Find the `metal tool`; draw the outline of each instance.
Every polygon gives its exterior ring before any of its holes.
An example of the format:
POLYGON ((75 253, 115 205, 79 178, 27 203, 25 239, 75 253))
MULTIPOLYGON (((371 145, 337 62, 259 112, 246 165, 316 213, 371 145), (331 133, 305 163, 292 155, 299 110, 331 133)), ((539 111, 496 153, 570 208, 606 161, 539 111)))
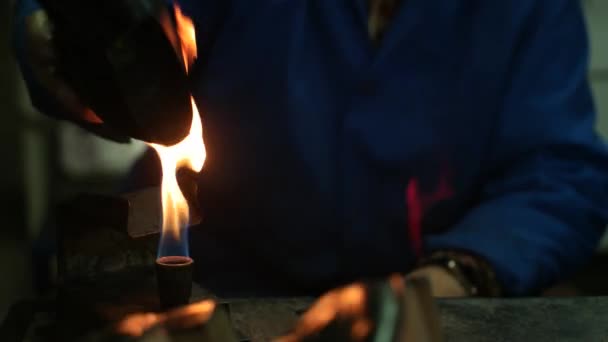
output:
POLYGON ((54 41, 58 55, 59 72, 86 105, 90 107, 104 122, 120 133, 140 140, 168 145, 176 144, 188 134, 192 117, 189 86, 185 67, 179 54, 180 48, 177 36, 175 20, 166 2, 162 0, 119 0, 97 1, 67 0, 40 0, 41 5, 45 8, 54 26, 54 41))

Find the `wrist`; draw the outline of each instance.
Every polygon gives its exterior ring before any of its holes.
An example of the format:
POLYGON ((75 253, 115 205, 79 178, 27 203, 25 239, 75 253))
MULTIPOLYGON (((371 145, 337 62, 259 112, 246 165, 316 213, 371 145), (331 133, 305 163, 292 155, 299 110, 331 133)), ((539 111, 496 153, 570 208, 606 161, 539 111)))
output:
POLYGON ((473 255, 466 252, 450 250, 442 250, 434 252, 427 257, 419 261, 418 269, 439 268, 450 275, 464 290, 466 296, 472 296, 491 297, 500 296, 501 292, 501 288, 496 278, 493 268, 482 258, 473 255))
POLYGON ((449 298, 460 298, 469 296, 467 290, 456 277, 442 267, 429 265, 421 267, 408 274, 407 278, 411 279, 418 278, 424 278, 429 281, 431 293, 434 297, 449 298))

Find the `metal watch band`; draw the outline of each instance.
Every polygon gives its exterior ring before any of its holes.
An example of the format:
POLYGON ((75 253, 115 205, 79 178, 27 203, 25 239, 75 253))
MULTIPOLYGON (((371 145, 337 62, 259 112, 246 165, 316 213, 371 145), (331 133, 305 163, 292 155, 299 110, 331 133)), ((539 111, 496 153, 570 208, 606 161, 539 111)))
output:
POLYGON ((442 268, 452 275, 463 287, 469 296, 484 297, 493 297, 500 296, 502 292, 493 270, 485 260, 467 253, 458 251, 437 251, 432 253, 429 257, 422 259, 417 267, 432 266, 437 266, 442 268))

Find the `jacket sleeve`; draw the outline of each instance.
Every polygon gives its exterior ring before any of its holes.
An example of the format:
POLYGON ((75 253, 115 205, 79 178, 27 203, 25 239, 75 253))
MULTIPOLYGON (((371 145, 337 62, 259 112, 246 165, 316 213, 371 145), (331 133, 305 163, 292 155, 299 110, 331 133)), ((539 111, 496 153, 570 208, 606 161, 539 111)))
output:
POLYGON ((606 147, 594 131, 595 121, 594 106, 587 79, 588 63, 588 44, 582 12, 578 1, 566 0, 538 1, 527 20, 528 25, 519 34, 520 38, 513 58, 511 78, 502 112, 496 123, 495 140, 490 148, 487 178, 481 191, 481 200, 460 223, 447 232, 425 237, 426 252, 449 248, 466 250, 485 258, 495 267, 498 278, 508 295, 522 295, 537 291, 570 274, 591 257, 608 221, 608 157, 606 147))
MULTIPOLYGON (((25 21, 26 17, 42 7, 36 0, 17 0, 15 10, 15 17, 13 31, 13 45, 14 51, 29 93, 32 104, 40 111, 50 116, 57 118, 66 118, 68 117, 59 103, 37 82, 27 61, 25 38, 25 21)), ((210 48, 214 37, 221 26, 229 1, 219 0, 181 0, 175 1, 181 5, 186 15, 193 17, 196 26, 197 40, 204 43, 199 44, 199 55, 202 55, 202 50, 210 48)), ((171 0, 165 0, 170 6, 175 2, 171 0)))

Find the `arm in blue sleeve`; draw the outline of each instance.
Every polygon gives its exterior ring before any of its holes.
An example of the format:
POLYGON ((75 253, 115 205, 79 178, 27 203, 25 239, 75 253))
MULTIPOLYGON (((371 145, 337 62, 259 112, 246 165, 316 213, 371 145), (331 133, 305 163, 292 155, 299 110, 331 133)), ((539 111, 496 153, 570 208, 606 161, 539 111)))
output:
POLYGON ((579 2, 568 0, 538 1, 514 57, 511 83, 506 95, 504 109, 497 123, 495 141, 490 151, 488 177, 482 190, 482 199, 472 211, 450 231, 424 238, 427 251, 450 248, 467 250, 487 259, 495 268, 498 278, 508 295, 521 295, 537 291, 570 274, 591 257, 608 220, 608 156, 606 148, 594 131, 595 121, 594 107, 587 79, 588 63, 587 35, 579 2))

